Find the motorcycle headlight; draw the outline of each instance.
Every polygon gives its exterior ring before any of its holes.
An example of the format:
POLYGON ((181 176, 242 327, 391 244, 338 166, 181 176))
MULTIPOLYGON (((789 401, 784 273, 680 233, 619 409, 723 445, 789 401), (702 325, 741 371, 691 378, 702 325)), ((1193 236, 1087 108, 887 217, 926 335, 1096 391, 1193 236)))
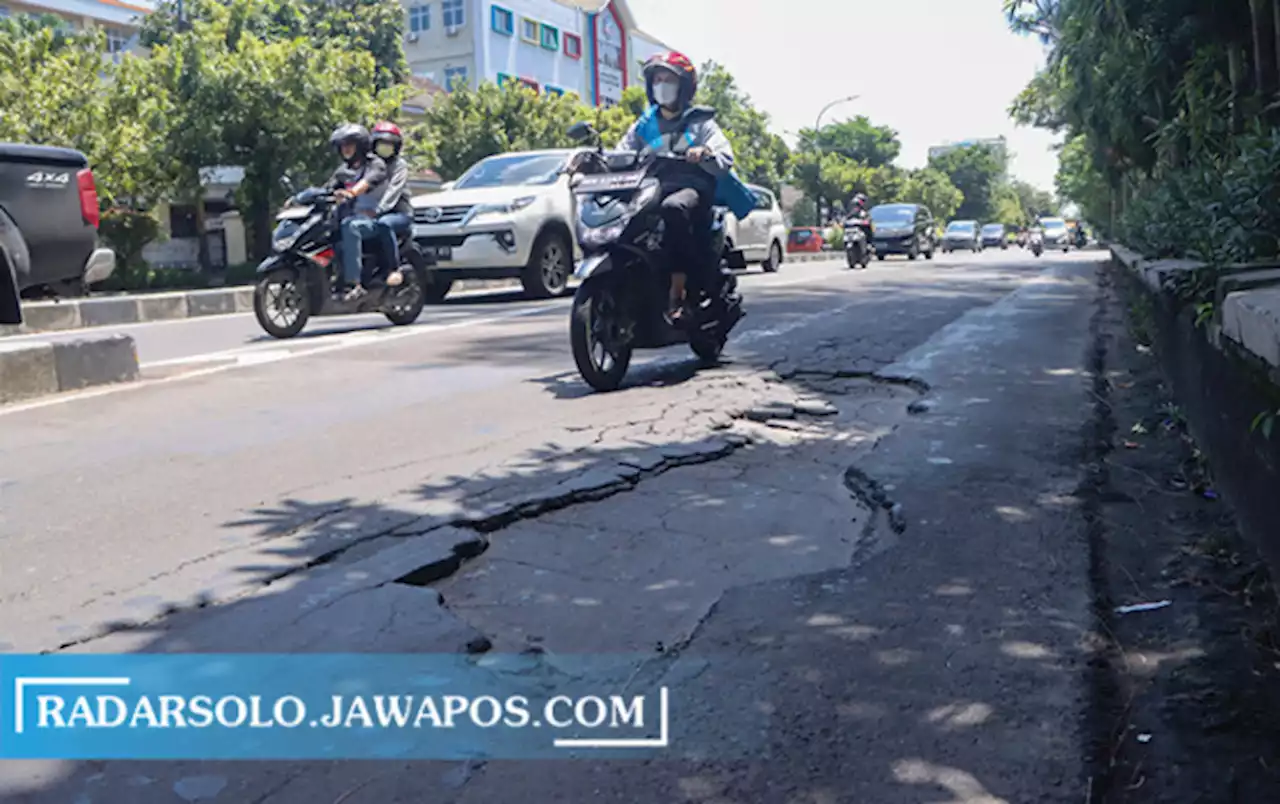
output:
POLYGON ((285 220, 278 225, 272 236, 272 246, 275 251, 285 251, 292 247, 303 231, 302 225, 296 220, 285 220))
POLYGON ((607 225, 600 227, 592 227, 579 224, 579 240, 583 245, 598 246, 606 244, 617 239, 625 230, 630 219, 622 218, 607 225))

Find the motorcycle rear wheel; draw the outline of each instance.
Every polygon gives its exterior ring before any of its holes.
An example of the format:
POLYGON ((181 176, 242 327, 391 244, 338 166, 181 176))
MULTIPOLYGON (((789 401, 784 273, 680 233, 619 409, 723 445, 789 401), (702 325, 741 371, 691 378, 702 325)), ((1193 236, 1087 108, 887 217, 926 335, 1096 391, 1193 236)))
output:
POLYGON ((611 352, 602 336, 616 332, 619 322, 614 318, 616 309, 612 289, 608 283, 588 281, 579 286, 575 293, 571 314, 570 331, 571 348, 575 363, 584 381, 593 389, 600 392, 614 391, 620 386, 629 366, 632 355, 631 344, 615 345, 611 352))

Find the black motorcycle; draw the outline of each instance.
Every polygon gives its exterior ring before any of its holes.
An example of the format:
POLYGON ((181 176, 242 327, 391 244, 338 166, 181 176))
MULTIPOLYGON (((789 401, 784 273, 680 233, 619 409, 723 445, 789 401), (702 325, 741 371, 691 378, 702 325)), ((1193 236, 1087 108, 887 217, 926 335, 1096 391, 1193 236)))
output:
POLYGON ((382 312, 395 326, 413 323, 424 309, 429 281, 428 258, 413 244, 409 231, 399 236, 401 265, 397 271, 388 270, 367 243, 362 255, 362 284, 369 292, 357 300, 345 300, 341 291, 341 265, 337 255, 342 205, 330 190, 312 187, 297 194, 277 216, 279 223, 272 236, 272 254, 257 267, 258 280, 254 291, 254 309, 258 322, 268 334, 281 339, 295 337, 312 317, 382 312))
POLYGON ((725 256, 725 210, 715 208, 711 251, 707 256, 710 264, 718 254, 718 269, 702 281, 691 272, 687 291, 694 302, 681 320, 672 324, 665 316, 669 298, 669 271, 661 262, 662 238, 660 171, 698 169, 681 158, 646 152, 605 152, 599 144, 599 134, 587 123, 578 123, 569 130, 570 137, 579 142, 596 142, 596 151, 585 154, 571 183, 578 204, 577 233, 584 257, 575 274, 581 279, 572 304, 570 331, 572 353, 581 376, 596 391, 611 391, 620 387, 635 349, 656 349, 686 342, 701 360, 717 361, 733 327, 745 315, 735 276, 728 268, 725 256))
POLYGON ((851 218, 844 223, 844 246, 849 268, 866 268, 874 252, 874 248, 869 233, 870 221, 866 219, 851 218))

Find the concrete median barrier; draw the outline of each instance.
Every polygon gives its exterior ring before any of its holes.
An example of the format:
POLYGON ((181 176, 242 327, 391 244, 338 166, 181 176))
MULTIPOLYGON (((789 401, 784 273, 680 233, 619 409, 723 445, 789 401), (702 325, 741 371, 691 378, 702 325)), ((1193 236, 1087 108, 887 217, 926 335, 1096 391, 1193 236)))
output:
POLYGON ((135 344, 132 338, 122 335, 79 338, 66 341, 30 341, 0 342, 0 404, 22 401, 61 392, 78 390, 101 385, 133 381, 139 378, 139 368, 135 344))

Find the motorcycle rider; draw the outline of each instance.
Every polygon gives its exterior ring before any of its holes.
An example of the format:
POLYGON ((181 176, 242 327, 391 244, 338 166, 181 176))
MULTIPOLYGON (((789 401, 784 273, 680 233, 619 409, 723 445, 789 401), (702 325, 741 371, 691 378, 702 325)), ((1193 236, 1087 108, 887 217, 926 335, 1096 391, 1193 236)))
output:
POLYGON ((387 166, 381 158, 369 153, 371 137, 366 127, 347 122, 335 129, 330 140, 344 162, 325 185, 339 198, 345 201, 354 201, 350 215, 341 222, 341 258, 343 283, 348 289, 344 297, 347 301, 358 299, 366 293, 361 283, 361 270, 363 241, 375 238, 379 232, 374 216, 382 195, 381 191, 387 182, 387 166))
POLYGON ((735 163, 732 145, 714 118, 714 109, 692 106, 698 87, 697 71, 690 59, 678 51, 653 56, 644 64, 643 72, 650 108, 631 126, 618 145, 619 150, 651 150, 661 154, 684 156, 687 161, 702 168, 688 171, 666 170, 658 177, 661 183, 665 262, 671 268, 668 319, 674 323, 683 317, 687 300, 686 287, 689 270, 706 273, 716 255, 711 254, 712 205, 716 199, 718 178, 729 172, 735 163))
POLYGON ((398 245, 398 236, 409 229, 412 223, 412 212, 407 185, 409 172, 407 163, 401 155, 403 136, 398 126, 388 121, 381 121, 372 130, 371 139, 374 156, 384 161, 387 167, 387 179, 381 197, 374 211, 384 266, 389 271, 387 283, 392 286, 397 286, 404 280, 399 269, 400 261, 398 245))
POLYGON ((870 221, 868 207, 868 199, 866 195, 860 192, 855 194, 851 200, 849 212, 845 224, 846 238, 851 227, 861 228, 866 238, 862 247, 868 248, 871 242, 870 221))

